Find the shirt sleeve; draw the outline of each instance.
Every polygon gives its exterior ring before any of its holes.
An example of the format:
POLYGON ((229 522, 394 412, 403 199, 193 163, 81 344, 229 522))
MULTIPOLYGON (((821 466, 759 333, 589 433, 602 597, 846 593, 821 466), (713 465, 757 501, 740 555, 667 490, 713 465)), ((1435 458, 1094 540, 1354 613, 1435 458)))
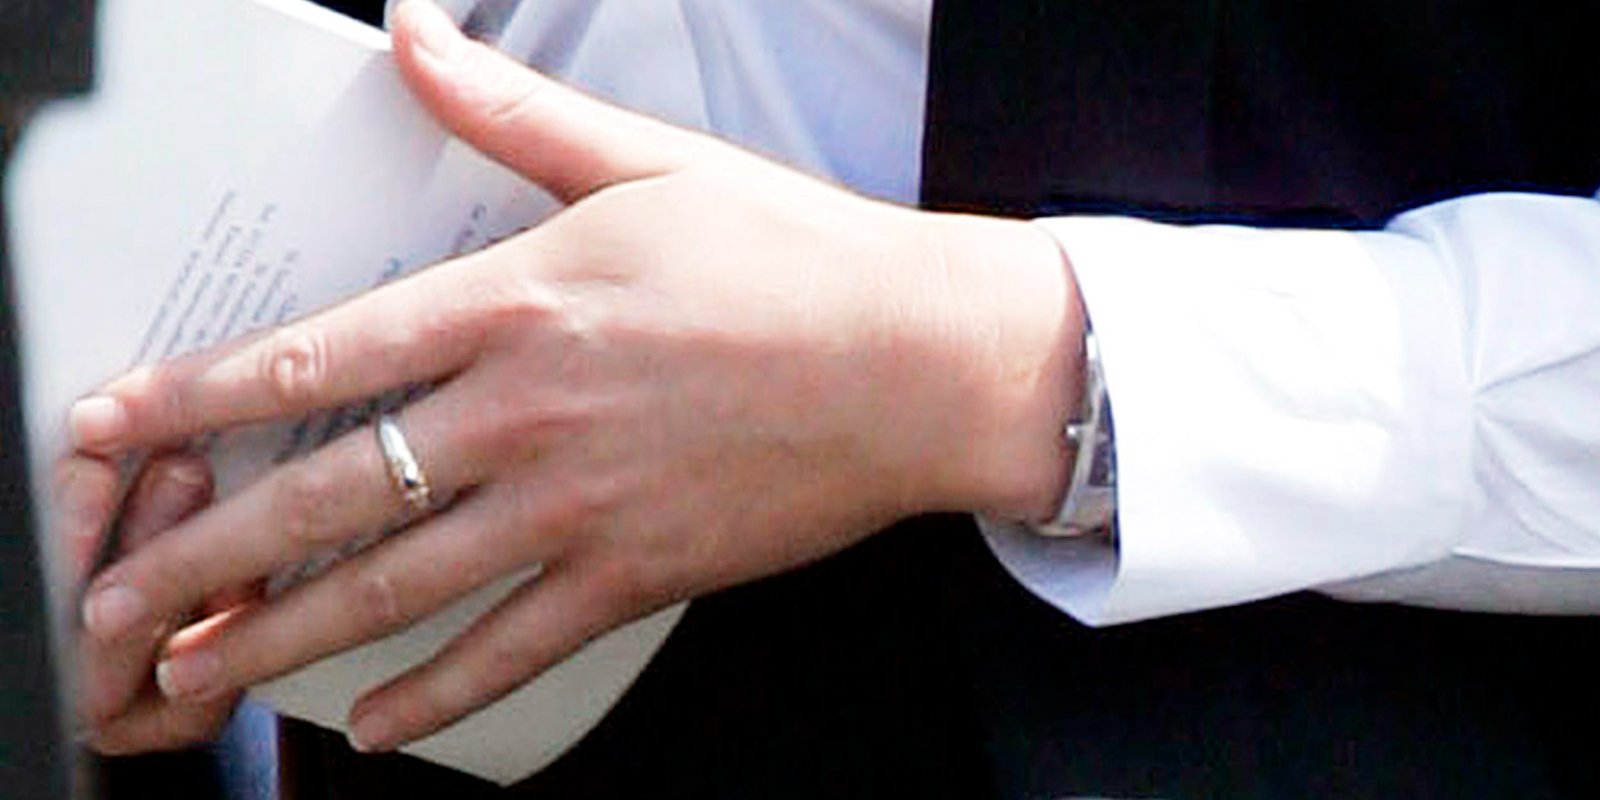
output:
POLYGON ((1403 214, 1383 231, 1366 233, 1173 226, 1119 218, 1066 218, 1041 221, 1068 253, 1097 335, 1117 426, 1118 542, 1053 541, 986 521, 988 539, 1005 566, 1030 589, 1089 624, 1109 624, 1232 604, 1314 587, 1351 599, 1400 601, 1441 607, 1540 613, 1600 612, 1600 318, 1600 204, 1590 199, 1503 194, 1464 198, 1403 214))

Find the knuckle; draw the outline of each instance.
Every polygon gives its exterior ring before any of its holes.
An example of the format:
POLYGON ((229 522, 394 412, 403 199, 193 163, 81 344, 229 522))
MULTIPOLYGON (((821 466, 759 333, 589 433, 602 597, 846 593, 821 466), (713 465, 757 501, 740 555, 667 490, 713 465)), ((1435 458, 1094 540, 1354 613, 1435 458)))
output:
POLYGON ((590 573, 588 590, 591 608, 596 609, 598 619, 607 620, 626 618, 636 615, 643 609, 650 605, 653 594, 647 571, 637 559, 619 556, 603 559, 590 573))
POLYGON ((508 69, 495 57, 484 54, 477 59, 473 69, 480 85, 484 87, 482 104, 482 118, 490 129, 518 128, 531 119, 538 119, 548 112, 549 86, 546 82, 532 78, 514 69, 508 69))
POLYGON ((470 701, 474 704, 484 703, 507 693, 526 682, 543 667, 541 655, 530 645, 520 640, 501 638, 486 645, 482 655, 480 669, 470 693, 470 701))
POLYGON ((401 629, 409 621, 409 617, 401 603, 401 594, 392 575, 386 571, 374 568, 366 568, 356 572, 351 582, 349 605, 364 629, 381 634, 387 634, 401 629))
POLYGON ((475 468, 486 474, 502 471, 518 463, 520 451, 505 430, 493 420, 494 415, 493 400, 484 403, 488 408, 479 409, 483 412, 476 420, 463 419, 454 432, 453 452, 471 453, 472 462, 463 462, 460 466, 475 468))
POLYGON ((597 526, 597 512, 583 494, 569 486, 570 482, 553 479, 546 481, 523 481, 510 488, 508 501, 512 523, 526 534, 557 544, 559 549, 565 549, 565 544, 583 541, 586 532, 597 526))
POLYGON ((260 380, 277 403, 286 408, 303 408, 317 403, 325 393, 330 372, 326 338, 318 332, 301 328, 286 328, 272 334, 262 353, 258 367, 260 380))
POLYGON ((574 479, 563 484, 558 499, 559 514, 580 534, 595 539, 604 538, 616 523, 618 515, 625 502, 625 491, 618 480, 599 477, 583 479, 574 479))
POLYGON ((278 510, 284 536, 289 542, 308 548, 316 548, 336 542, 342 533, 337 526, 337 509, 348 493, 348 487, 340 485, 327 471, 306 465, 300 465, 285 472, 278 486, 274 503, 278 510))
POLYGON ((550 422, 547 414, 534 403, 520 404, 509 398, 491 400, 482 426, 472 432, 473 442, 498 463, 516 463, 539 443, 544 441, 550 422))
POLYGON ((490 340, 503 342, 506 338, 526 335, 527 331, 548 325, 558 317, 564 304, 559 293, 555 289, 536 279, 508 280, 500 276, 474 281, 465 312, 475 318, 478 329, 490 340))
POLYGON ((538 458, 541 453, 551 451, 560 442, 577 437, 594 424, 592 409, 569 409, 526 396, 532 392, 520 391, 520 385, 497 393, 483 392, 473 418, 462 420, 455 432, 457 445, 462 449, 473 453, 485 463, 515 468, 538 458))
POLYGON ((192 396, 193 388, 188 382, 157 377, 153 381, 150 390, 153 394, 157 411, 166 422, 169 429, 186 432, 198 429, 200 425, 200 415, 192 396))
POLYGON ((559 532, 560 528, 546 511, 544 493, 535 481, 520 481, 503 489, 504 503, 507 510, 507 520, 513 530, 521 532, 533 532, 547 536, 559 532))

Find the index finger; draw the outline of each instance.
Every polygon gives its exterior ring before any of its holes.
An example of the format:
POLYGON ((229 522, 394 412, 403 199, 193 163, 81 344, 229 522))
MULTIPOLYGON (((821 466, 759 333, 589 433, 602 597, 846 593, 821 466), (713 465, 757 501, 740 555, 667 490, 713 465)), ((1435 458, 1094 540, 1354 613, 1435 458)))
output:
POLYGON ((305 319, 250 338, 134 370, 74 404, 69 417, 69 432, 78 451, 111 456, 137 447, 173 445, 205 432, 242 424, 294 416, 372 397, 395 387, 440 379, 463 368, 474 356, 483 337, 469 306, 476 292, 459 290, 460 271, 445 264, 377 289, 305 319))

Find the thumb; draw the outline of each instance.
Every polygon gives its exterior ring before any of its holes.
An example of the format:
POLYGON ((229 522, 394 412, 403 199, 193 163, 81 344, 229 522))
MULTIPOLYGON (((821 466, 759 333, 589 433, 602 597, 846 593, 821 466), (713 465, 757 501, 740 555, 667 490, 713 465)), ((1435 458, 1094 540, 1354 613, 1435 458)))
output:
POLYGON ((392 14, 395 56, 407 85, 430 112, 459 138, 570 203, 610 185, 664 174, 682 168, 709 150, 711 139, 607 104, 539 74, 491 48, 463 36, 451 20, 432 0, 403 0, 392 14))

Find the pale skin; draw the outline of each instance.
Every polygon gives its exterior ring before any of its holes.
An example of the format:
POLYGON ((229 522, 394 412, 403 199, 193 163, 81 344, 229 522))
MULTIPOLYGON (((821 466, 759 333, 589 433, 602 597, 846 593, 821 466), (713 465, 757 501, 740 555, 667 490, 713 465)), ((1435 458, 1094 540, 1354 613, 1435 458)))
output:
POLYGON ((85 554, 114 511, 114 462, 135 449, 176 449, 199 433, 340 404, 420 381, 439 388, 401 413, 401 423, 435 490, 458 499, 385 542, 269 603, 252 590, 265 577, 329 545, 384 529, 406 512, 369 431, 358 431, 212 505, 204 462, 170 455, 148 468, 125 511, 132 540, 118 562, 92 578, 84 606, 82 715, 90 743, 109 754, 185 746, 213 735, 244 688, 398 629, 478 587, 541 562, 546 570, 427 662, 366 694, 350 711, 355 745, 383 751, 429 734, 515 689, 598 634, 674 602, 787 569, 840 550, 901 518, 928 511, 973 511, 1022 520, 1048 518, 1063 491, 1070 456, 1061 429, 1077 402, 1082 315, 1071 273, 1052 239, 1028 223, 925 213, 864 199, 713 140, 599 103, 462 39, 430 3, 411 0, 394 15, 395 56, 415 97, 452 132, 569 204, 551 221, 480 253, 438 266, 263 337, 122 376, 76 406, 71 419, 76 452, 62 464, 62 537, 85 554))

